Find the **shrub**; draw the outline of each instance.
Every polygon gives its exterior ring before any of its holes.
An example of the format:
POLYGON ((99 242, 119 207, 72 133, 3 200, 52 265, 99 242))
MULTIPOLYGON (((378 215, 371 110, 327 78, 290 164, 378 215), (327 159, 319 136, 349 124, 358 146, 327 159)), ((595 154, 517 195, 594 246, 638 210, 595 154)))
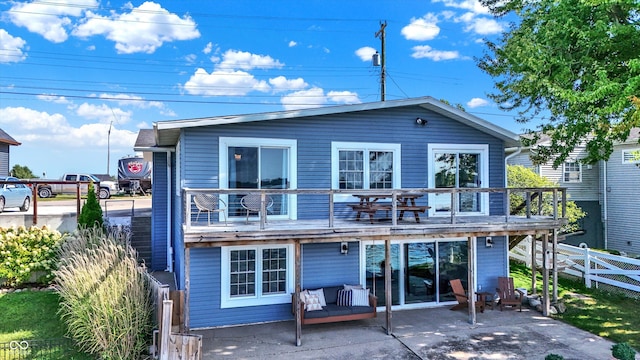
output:
POLYGON ((544 357, 545 360, 564 360, 564 357, 560 355, 556 354, 550 354, 544 357))
POLYGON ((68 238, 60 247, 60 261, 56 276, 57 287, 61 297, 60 316, 67 325, 69 334, 84 351, 98 355, 104 359, 139 359, 147 348, 147 340, 151 332, 151 319, 152 309, 149 283, 143 268, 138 267, 135 250, 122 241, 106 234, 100 229, 80 229, 76 235, 68 238))
POLYGON ((14 228, 0 228, 0 285, 19 286, 28 283, 36 283, 42 285, 49 284, 52 280, 57 261, 57 249, 63 238, 62 234, 47 227, 40 228, 36 227, 27 228, 21 226, 14 228))
POLYGON ((82 207, 80 215, 78 217, 78 229, 89 228, 103 228, 103 216, 102 209, 96 195, 94 186, 92 181, 89 185, 88 190, 86 203, 82 207))
POLYGON ((617 359, 622 360, 635 360, 635 356, 636 352, 628 343, 622 342, 612 346, 612 356, 617 359))

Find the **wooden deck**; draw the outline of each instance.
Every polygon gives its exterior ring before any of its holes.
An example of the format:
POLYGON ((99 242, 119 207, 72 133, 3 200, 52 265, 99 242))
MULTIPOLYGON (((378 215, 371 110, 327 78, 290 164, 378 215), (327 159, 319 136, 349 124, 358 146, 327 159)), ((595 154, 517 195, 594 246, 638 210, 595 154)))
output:
POLYGON ((455 223, 451 223, 451 217, 435 217, 423 218, 420 224, 410 217, 398 222, 394 227, 391 220, 378 220, 372 224, 367 220, 334 220, 333 227, 329 226, 329 220, 270 220, 261 230, 259 220, 247 224, 243 221, 229 221, 226 226, 222 223, 209 226, 205 222, 200 225, 192 225, 188 230, 185 226, 185 242, 188 247, 197 247, 223 243, 239 243, 273 241, 290 242, 296 241, 307 242, 335 242, 339 241, 393 238, 393 239, 410 238, 434 238, 480 236, 526 235, 548 233, 550 229, 556 229, 565 224, 566 220, 546 217, 528 217, 510 216, 507 220, 505 216, 461 216, 455 218, 455 223))

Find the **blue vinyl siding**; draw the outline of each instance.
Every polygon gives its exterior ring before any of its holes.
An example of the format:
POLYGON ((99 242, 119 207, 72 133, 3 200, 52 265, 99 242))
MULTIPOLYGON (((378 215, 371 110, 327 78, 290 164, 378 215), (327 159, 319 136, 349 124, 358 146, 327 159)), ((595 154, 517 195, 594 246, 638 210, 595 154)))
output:
POLYGON ((10 151, 10 146, 6 144, 0 144, 0 176, 5 177, 10 175, 10 163, 9 159, 10 151))
MULTIPOLYGON (((504 187, 504 147, 502 141, 471 127, 419 107, 409 107, 400 109, 372 111, 294 119, 287 119, 184 129, 181 141, 182 183, 185 187, 219 187, 218 151, 219 137, 246 137, 292 139, 297 140, 297 174, 298 188, 314 188, 327 189, 331 187, 331 141, 379 143, 401 143, 402 165, 396 169, 402 171, 402 188, 426 188, 428 177, 427 143, 463 144, 489 144, 489 187, 504 187), (427 119, 429 124, 421 126, 415 124, 415 117, 427 119)), ((304 212, 298 213, 298 219, 327 217, 328 211, 325 198, 304 197, 299 199, 298 208, 305 208, 304 212)), ((490 211, 492 215, 504 213, 502 198, 498 196, 490 196, 490 211)), ((337 204, 336 213, 352 216, 354 212, 345 210, 344 204, 337 204)), ((424 205, 426 198, 419 201, 424 205)))
POLYGON ((494 243, 493 247, 486 247, 484 237, 477 237, 477 256, 476 273, 477 283, 482 286, 482 291, 493 293, 497 287, 497 277, 508 276, 507 270, 508 268, 508 244, 507 237, 503 236, 492 237, 494 243))
POLYGON ((152 253, 151 270, 156 271, 166 270, 167 266, 167 247, 169 234, 167 233, 168 220, 167 210, 169 205, 169 201, 167 193, 168 184, 167 171, 167 153, 153 153, 153 177, 154 187, 163 191, 153 192, 152 203, 152 222, 151 226, 152 232, 152 253))
POLYGON ((329 243, 307 244, 303 245, 302 250, 302 287, 306 289, 313 289, 325 286, 331 286, 345 284, 359 284, 359 246, 358 242, 349 242, 349 250, 347 255, 340 254, 340 243, 329 243))

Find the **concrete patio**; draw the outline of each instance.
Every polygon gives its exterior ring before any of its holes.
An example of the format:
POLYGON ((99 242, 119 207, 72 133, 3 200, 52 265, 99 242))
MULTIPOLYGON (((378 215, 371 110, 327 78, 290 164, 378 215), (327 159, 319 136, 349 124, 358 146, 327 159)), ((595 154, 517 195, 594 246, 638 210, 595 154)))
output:
POLYGON ((396 311, 392 313, 392 336, 386 335, 384 312, 378 314, 378 318, 340 323, 302 326, 302 346, 295 346, 295 323, 291 321, 256 325, 205 330, 194 332, 203 336, 203 359, 435 359, 543 359, 547 355, 553 353, 561 355, 567 360, 612 359, 611 350, 612 342, 552 319, 543 317, 532 309, 498 311, 489 309, 478 315, 478 322, 475 326, 468 323, 468 314, 464 311, 451 311, 446 308, 396 311))

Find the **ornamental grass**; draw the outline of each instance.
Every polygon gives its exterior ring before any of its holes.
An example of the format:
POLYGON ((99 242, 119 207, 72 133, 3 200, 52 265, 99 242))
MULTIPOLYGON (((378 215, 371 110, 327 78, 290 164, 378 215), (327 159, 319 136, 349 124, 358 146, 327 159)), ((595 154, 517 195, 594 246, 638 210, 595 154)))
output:
POLYGON ((152 309, 149 284, 144 269, 138 265, 136 252, 127 242, 110 235, 105 234, 101 229, 80 229, 60 246, 60 261, 56 276, 56 286, 61 299, 59 312, 68 329, 69 334, 83 351, 97 355, 104 359, 139 359, 146 351, 151 332, 151 319, 152 309))

